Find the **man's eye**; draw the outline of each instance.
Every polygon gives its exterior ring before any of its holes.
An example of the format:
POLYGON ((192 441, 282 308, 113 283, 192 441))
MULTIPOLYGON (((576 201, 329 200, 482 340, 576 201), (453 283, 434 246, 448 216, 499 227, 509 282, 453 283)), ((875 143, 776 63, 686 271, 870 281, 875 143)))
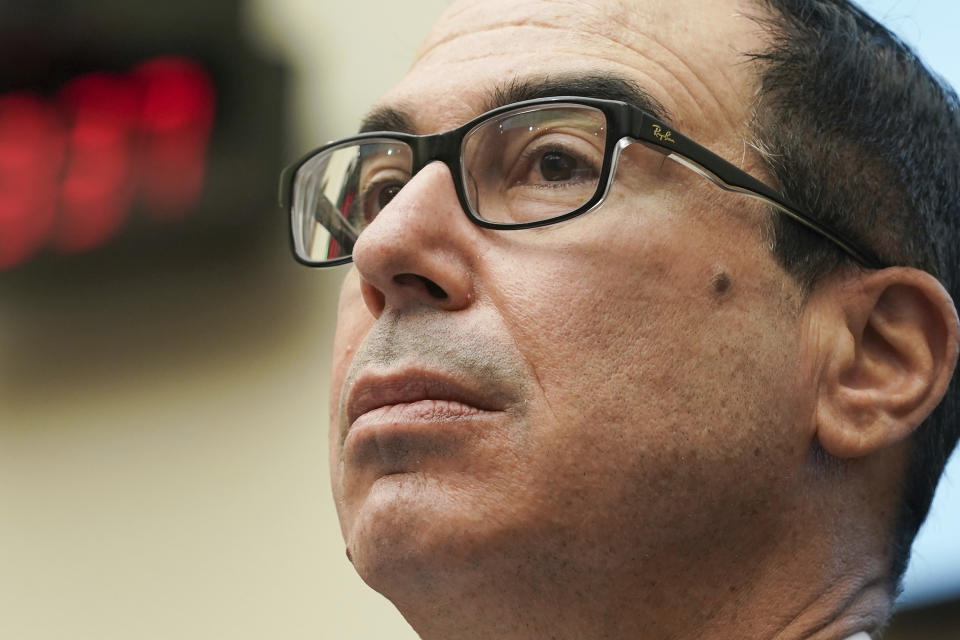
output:
POLYGON ((390 178, 376 181, 364 186, 357 203, 353 208, 351 216, 355 225, 359 224, 362 228, 369 224, 392 200, 400 191, 406 183, 394 178, 390 178))
POLYGON ((575 174, 577 167, 577 160, 570 156, 557 151, 551 151, 541 156, 540 163, 540 173, 547 182, 568 181, 572 179, 575 174))
POLYGON ((381 189, 377 197, 378 210, 381 210, 398 194, 402 187, 402 185, 396 184, 392 184, 381 189))
POLYGON ((599 173, 592 163, 585 159, 579 154, 566 149, 549 147, 548 148, 535 150, 524 155, 519 164, 521 169, 513 182, 513 186, 532 186, 557 187, 595 181, 599 173))

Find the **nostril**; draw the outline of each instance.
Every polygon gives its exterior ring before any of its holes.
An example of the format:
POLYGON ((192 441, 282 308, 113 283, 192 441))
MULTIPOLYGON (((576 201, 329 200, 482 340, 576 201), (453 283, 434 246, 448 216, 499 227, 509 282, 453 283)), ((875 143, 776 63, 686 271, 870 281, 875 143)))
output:
POLYGON ((428 278, 415 274, 399 274, 394 276, 393 280, 399 285, 411 285, 422 284, 430 296, 436 299, 444 299, 448 298, 448 294, 444 290, 444 289, 428 278))
POLYGON ((423 280, 424 284, 431 296, 437 299, 445 299, 449 296, 441 287, 432 281, 424 277, 423 280))

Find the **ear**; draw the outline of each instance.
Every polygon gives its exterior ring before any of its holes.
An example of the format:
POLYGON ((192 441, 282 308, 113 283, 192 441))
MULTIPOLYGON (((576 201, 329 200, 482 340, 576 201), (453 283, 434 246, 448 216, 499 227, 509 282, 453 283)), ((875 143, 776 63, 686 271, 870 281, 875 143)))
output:
POLYGON ((956 364, 958 351, 958 320, 953 301, 939 282, 926 272, 911 268, 894 267, 829 280, 820 284, 809 300, 808 328, 817 348, 817 392, 815 420, 818 441, 827 452, 842 459, 864 456, 904 440, 920 425, 942 399, 956 364))

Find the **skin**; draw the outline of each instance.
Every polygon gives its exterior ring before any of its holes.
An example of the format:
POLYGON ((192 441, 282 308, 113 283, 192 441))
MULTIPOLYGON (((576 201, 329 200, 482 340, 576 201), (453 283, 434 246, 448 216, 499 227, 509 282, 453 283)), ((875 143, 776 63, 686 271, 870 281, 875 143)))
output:
MULTIPOLYGON (((849 380, 875 380, 855 366, 871 361, 859 338, 890 283, 837 278, 825 284, 808 301, 768 254, 761 208, 678 167, 667 170, 662 188, 652 190, 637 178, 637 153, 626 151, 608 201, 597 212, 541 230, 498 232, 473 226, 460 209, 447 167, 433 163, 419 173, 361 235, 340 298, 332 383, 330 446, 333 489, 349 556, 365 581, 391 599, 423 638, 838 638, 880 625, 889 610, 885 574, 892 521, 904 438, 939 398, 956 354, 956 318, 932 305, 941 335, 929 368, 923 401, 908 402, 886 431, 850 433, 865 403, 850 393, 849 380), (830 471, 813 455, 818 438, 854 459, 830 471), (374 396, 385 388, 420 393, 424 399, 378 405, 374 396), (446 385, 470 388, 471 401, 450 401, 446 385), (366 398, 375 407, 358 417, 354 408, 366 398)), ((487 0, 456 3, 441 19, 406 76, 380 103, 408 110, 419 133, 444 131, 480 114, 492 88, 506 80, 601 71, 632 80, 664 104, 680 131, 758 176, 764 173, 745 142, 756 73, 740 54, 764 49, 762 35, 745 14, 758 10, 736 2, 487 0)), ((908 273, 927 299, 939 295, 931 282, 908 273)))

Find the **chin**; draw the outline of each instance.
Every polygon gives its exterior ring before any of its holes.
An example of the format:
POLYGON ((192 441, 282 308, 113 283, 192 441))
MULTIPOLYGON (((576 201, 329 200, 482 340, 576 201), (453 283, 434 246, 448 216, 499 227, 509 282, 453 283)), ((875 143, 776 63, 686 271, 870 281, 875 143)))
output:
POLYGON ((448 571, 452 565, 461 562, 471 534, 481 534, 476 528, 477 515, 470 513, 466 499, 458 504, 456 496, 438 486, 436 482, 420 473, 397 473, 383 476, 375 480, 360 504, 343 515, 350 519, 343 528, 350 558, 361 578, 374 589, 389 597, 395 589, 409 589, 435 580, 432 575, 441 569, 448 571))
POLYGON ((340 515, 350 519, 345 524, 344 533, 351 560, 362 579, 373 588, 392 600, 414 592, 438 595, 471 586, 479 576, 488 575, 507 559, 518 540, 517 513, 499 510, 511 501, 501 496, 488 495, 489 485, 447 476, 442 479, 423 473, 399 473, 378 477, 356 508, 340 515), (491 514, 490 505, 499 511, 491 514))

